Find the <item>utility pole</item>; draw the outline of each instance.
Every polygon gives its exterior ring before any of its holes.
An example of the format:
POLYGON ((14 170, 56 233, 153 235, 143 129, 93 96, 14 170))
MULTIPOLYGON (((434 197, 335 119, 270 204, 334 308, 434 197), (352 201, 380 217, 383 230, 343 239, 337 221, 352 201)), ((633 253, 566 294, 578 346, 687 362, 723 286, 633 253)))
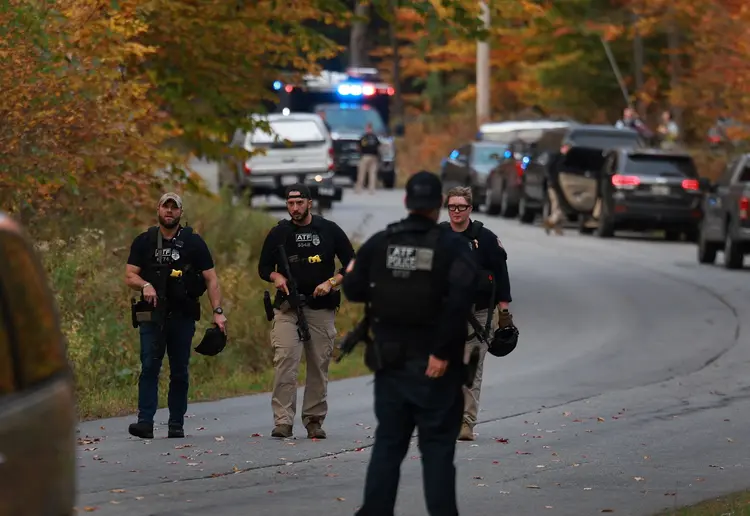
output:
POLYGON ((393 84, 395 92, 395 110, 399 123, 404 123, 404 110, 401 86, 401 81, 399 47, 397 32, 397 20, 398 0, 390 0, 390 3, 392 19, 389 26, 389 34, 393 57, 393 84))
POLYGON ((636 106, 636 110, 640 115, 644 115, 644 108, 642 98, 640 94, 643 92, 644 84, 644 77, 643 73, 644 61, 644 50, 643 39, 640 33, 639 25, 639 15, 636 9, 632 10, 632 20, 634 31, 633 48, 634 56, 634 66, 635 88, 637 97, 636 106))
MULTIPOLYGON (((490 92, 490 51, 488 39, 477 41, 476 80, 476 116, 478 125, 489 121, 491 115, 490 92)), ((489 31, 490 25, 490 10, 485 0, 479 0, 481 13, 480 18, 483 22, 485 30, 489 31)))

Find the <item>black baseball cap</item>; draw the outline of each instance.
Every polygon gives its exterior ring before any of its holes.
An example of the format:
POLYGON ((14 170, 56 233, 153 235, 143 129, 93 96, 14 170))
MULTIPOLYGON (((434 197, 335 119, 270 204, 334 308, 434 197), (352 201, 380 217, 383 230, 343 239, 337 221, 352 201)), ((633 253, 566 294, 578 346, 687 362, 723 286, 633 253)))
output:
POLYGON ((442 191, 442 183, 440 179, 437 175, 427 171, 422 170, 411 176, 406 185, 406 208, 409 210, 429 210, 441 208, 443 200, 442 191))
POLYGON ((308 187, 302 184, 294 184, 287 187, 285 191, 285 199, 310 199, 312 198, 310 190, 308 187))

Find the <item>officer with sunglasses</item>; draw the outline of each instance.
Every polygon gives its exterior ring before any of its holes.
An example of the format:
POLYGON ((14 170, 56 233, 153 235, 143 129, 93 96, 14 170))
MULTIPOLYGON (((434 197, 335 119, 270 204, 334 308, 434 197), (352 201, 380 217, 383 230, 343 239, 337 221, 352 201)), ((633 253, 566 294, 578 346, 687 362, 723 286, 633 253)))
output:
MULTIPOLYGON (((473 201, 472 190, 468 187, 453 187, 446 195, 446 202, 449 213, 449 222, 440 223, 465 237, 477 262, 480 278, 474 303, 474 316, 483 327, 490 323, 490 335, 498 328, 514 327, 512 316, 509 311, 509 304, 512 300, 507 265, 507 255, 499 238, 479 221, 471 221, 473 201), (497 322, 491 320, 494 309, 495 304, 498 310, 497 322)), ((484 358, 487 351, 487 345, 482 343, 474 331, 470 329, 470 337, 466 344, 464 361, 468 361, 472 349, 479 348, 480 358, 474 382, 471 388, 464 387, 464 415, 459 440, 466 441, 474 441, 473 429, 477 419, 484 358)))

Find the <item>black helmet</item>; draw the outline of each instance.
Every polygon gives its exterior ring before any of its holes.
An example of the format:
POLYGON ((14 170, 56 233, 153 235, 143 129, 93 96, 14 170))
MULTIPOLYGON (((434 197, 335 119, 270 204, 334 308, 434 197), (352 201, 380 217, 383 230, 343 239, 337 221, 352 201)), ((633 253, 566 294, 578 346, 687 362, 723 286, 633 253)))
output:
POLYGON ((510 325, 496 330, 490 343, 487 351, 494 356, 499 357, 503 357, 511 353, 516 348, 520 331, 514 326, 510 325))
POLYGON ((215 325, 206 330, 206 332, 201 342, 194 348, 196 352, 208 356, 214 356, 220 353, 225 348, 227 341, 226 335, 215 325))

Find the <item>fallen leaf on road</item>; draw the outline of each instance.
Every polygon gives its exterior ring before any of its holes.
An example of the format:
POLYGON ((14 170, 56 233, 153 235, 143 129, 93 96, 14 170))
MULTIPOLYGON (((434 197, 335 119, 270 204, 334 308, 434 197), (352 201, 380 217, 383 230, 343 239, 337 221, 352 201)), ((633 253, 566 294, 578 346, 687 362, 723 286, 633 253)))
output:
POLYGON ((541 488, 537 485, 528 485, 524 487, 527 487, 525 488, 534 489, 539 489, 541 488))
POLYGON ((127 491, 124 489, 113 489, 109 492, 116 493, 124 493, 127 491))
POLYGON ((612 509, 602 509, 601 512, 604 513, 613 513, 616 512, 612 509))
POLYGON ((547 509, 551 509, 554 507, 552 506, 548 506, 550 505, 544 507, 547 509))
POLYGON ((727 438, 727 442, 732 443, 734 442, 733 439, 729 438, 727 438))
POLYGON ((136 496, 135 499, 138 500, 142 500, 145 498, 142 496, 136 496))
POLYGON ((589 491, 593 489, 590 487, 584 487, 585 492, 586 491, 589 491))
POLYGON ((477 487, 485 487, 488 485, 484 484, 477 484, 477 487))
POLYGON ((84 507, 84 511, 87 512, 93 512, 99 509, 97 508, 99 507, 95 507, 87 506, 88 507, 84 507))
POLYGON ((196 428, 196 431, 201 431, 205 430, 205 427, 201 426, 201 427, 196 428))
POLYGON ((341 497, 337 497, 337 499, 336 497, 337 501, 345 501, 345 498, 341 497))
POLYGON ((531 455, 531 452, 525 452, 517 451, 516 454, 523 455, 531 455))
POLYGON ((676 496, 677 494, 676 492, 670 493, 669 491, 668 493, 664 493, 664 496, 676 496))
POLYGON ((565 411, 564 413, 563 411, 563 416, 567 417, 571 415, 571 412, 567 411, 565 411))
POLYGON ((507 444, 510 441, 506 438, 496 438, 496 442, 507 444))
POLYGON ((499 461, 496 460, 491 463, 495 464, 499 464, 499 461))
POLYGON ((255 433, 251 434, 251 437, 262 437, 262 434, 258 433, 255 433))
POLYGON ((118 504, 122 503, 120 501, 112 500, 111 499, 110 504, 118 504))
POLYGON ((637 477, 633 477, 634 479, 635 480, 639 482, 645 480, 643 477, 635 476, 637 477))
POLYGON ((226 439, 222 436, 217 436, 219 437, 215 437, 215 441, 220 442, 224 441, 226 439))
POLYGON ((538 465, 535 467, 539 468, 543 468, 546 466, 542 465, 538 465))

